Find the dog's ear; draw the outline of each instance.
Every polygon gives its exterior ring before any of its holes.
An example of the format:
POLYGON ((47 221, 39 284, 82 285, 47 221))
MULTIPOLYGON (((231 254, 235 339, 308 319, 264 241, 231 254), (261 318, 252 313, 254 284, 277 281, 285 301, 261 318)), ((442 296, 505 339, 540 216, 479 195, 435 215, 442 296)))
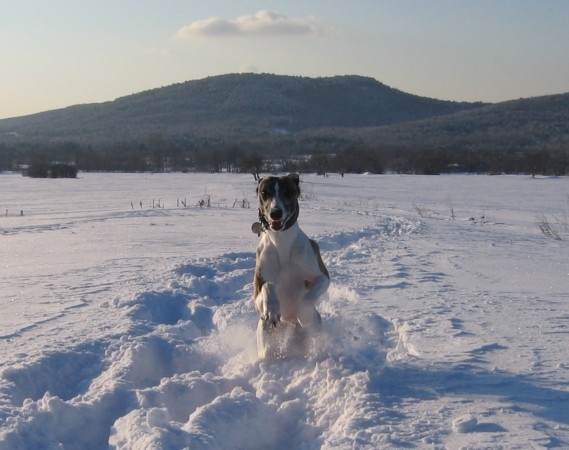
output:
POLYGON ((299 197, 301 192, 300 187, 300 179, 298 174, 296 173, 290 173, 289 175, 288 173, 288 178, 292 180, 295 184, 297 192, 297 197, 299 197))
POLYGON ((258 183, 256 189, 256 194, 260 193, 259 192, 259 187, 263 178, 259 177, 258 179, 258 183))

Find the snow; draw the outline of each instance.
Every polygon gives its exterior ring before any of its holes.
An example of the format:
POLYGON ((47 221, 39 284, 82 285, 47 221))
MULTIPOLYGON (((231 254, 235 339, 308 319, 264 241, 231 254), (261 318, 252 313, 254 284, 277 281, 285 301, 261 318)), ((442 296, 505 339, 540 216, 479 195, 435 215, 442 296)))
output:
POLYGON ((38 180, 0 173, 0 309, 0 449, 268 449, 477 448, 569 448, 569 235, 558 241, 542 235, 535 217, 539 215, 562 218, 569 212, 569 179, 520 176, 410 176, 388 175, 302 176, 301 228, 318 241, 333 283, 319 307, 325 322, 307 357, 269 362, 257 361, 255 341, 256 316, 250 303, 257 236, 250 231, 256 216, 253 176, 223 174, 81 174, 77 180, 38 180), (197 207, 199 200, 210 198, 211 207, 197 207), (248 199, 253 208, 239 207, 248 199))

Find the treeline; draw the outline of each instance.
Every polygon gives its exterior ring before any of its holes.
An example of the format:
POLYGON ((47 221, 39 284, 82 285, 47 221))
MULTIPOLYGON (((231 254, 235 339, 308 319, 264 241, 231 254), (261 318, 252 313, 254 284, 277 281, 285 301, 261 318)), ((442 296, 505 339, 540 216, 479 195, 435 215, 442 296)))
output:
POLYGON ((334 172, 343 173, 357 173, 370 172, 377 173, 392 172, 404 174, 418 174, 433 175, 446 173, 513 174, 531 174, 554 175, 558 176, 569 175, 569 150, 564 152, 551 152, 546 149, 533 152, 493 151, 479 151, 475 152, 471 150, 453 151, 447 149, 415 150, 388 148, 377 150, 353 147, 349 147, 334 154, 328 154, 321 152, 312 155, 299 167, 305 171, 314 171, 318 173, 334 172))
POLYGON ((33 163, 28 166, 22 171, 23 175, 35 178, 77 178, 78 170, 74 164, 64 163, 54 163, 50 164, 40 163, 33 163))
POLYGON ((201 148, 195 145, 188 146, 178 142, 169 143, 159 137, 155 137, 144 143, 122 143, 94 148, 73 143, 53 144, 46 146, 20 144, 12 147, 0 146, 0 170, 17 170, 24 168, 48 172, 47 177, 61 169, 87 171, 159 172, 172 171, 229 172, 254 173, 279 171, 358 173, 369 172, 378 173, 391 172, 411 174, 436 174, 453 172, 561 175, 569 175, 569 148, 551 150, 546 147, 536 150, 516 151, 511 149, 499 150, 478 150, 455 148, 423 148, 419 150, 394 146, 381 146, 373 147, 348 143, 344 145, 318 146, 295 152, 296 146, 274 145, 253 142, 230 145, 217 144, 201 148), (56 161, 61 167, 52 167, 56 161))

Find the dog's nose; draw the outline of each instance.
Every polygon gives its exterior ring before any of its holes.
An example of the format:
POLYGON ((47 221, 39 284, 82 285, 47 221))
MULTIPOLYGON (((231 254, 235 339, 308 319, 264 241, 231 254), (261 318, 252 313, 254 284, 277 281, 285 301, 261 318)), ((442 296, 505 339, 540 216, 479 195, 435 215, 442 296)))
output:
POLYGON ((273 220, 279 220, 282 218, 283 214, 282 210, 279 208, 275 208, 270 211, 270 218, 273 220))

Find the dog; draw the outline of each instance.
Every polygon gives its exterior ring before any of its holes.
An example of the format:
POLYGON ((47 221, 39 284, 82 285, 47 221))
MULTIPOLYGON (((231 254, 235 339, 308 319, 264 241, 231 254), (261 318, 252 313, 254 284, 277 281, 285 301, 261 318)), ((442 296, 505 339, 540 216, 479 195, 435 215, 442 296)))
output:
POLYGON ((312 331, 320 327, 322 320, 316 308, 317 301, 327 291, 330 281, 329 273, 322 259, 318 244, 312 240, 301 230, 297 220, 299 215, 300 180, 298 173, 280 177, 272 176, 259 179, 256 191, 259 203, 259 222, 253 224, 252 230, 261 237, 256 253, 256 264, 254 276, 254 307, 259 316, 257 331, 257 345, 259 359, 274 359, 306 355, 312 331))

